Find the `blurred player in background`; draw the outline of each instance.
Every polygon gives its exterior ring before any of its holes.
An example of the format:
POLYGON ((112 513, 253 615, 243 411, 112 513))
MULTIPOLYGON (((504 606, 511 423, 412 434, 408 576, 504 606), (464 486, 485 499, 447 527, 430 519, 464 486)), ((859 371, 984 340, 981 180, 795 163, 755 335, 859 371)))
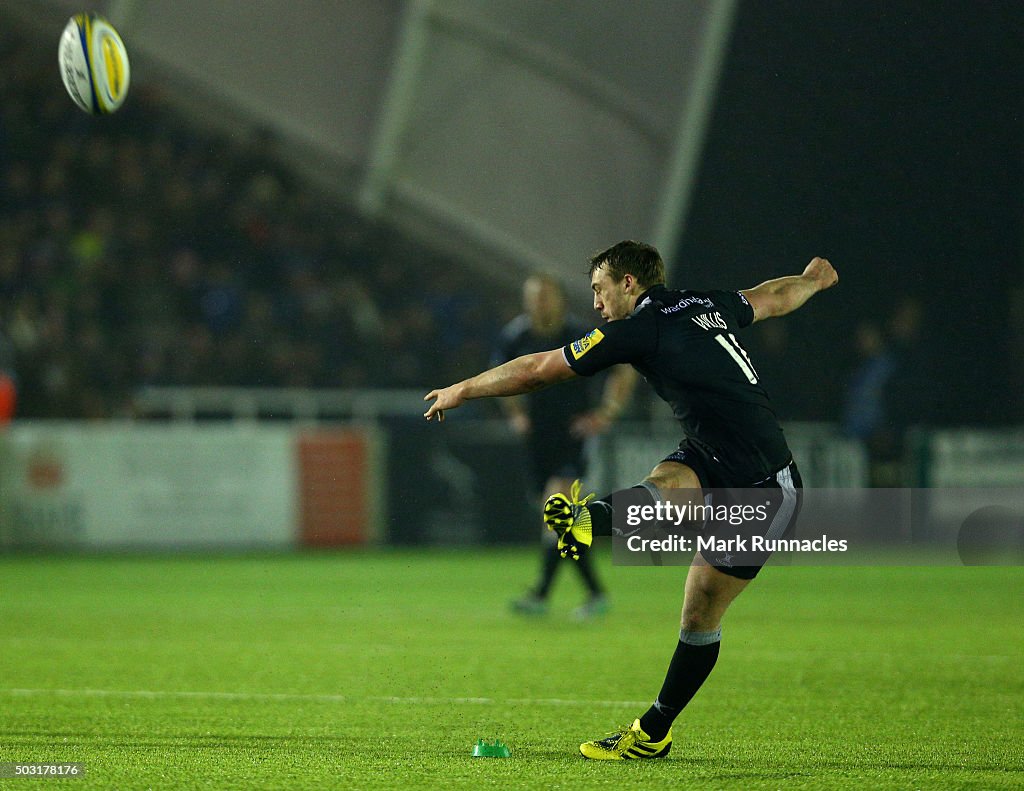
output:
MULTIPOLYGON (((743 291, 680 291, 666 289, 664 264, 655 247, 626 240, 593 257, 589 263, 595 308, 608 323, 563 347, 521 357, 454 385, 428 393, 424 400, 434 400, 424 415, 429 420, 474 398, 522 394, 622 363, 632 364, 672 408, 684 431, 684 440, 637 486, 627 492, 653 506, 682 489, 688 503, 732 489, 758 489, 770 503, 768 518, 746 526, 768 537, 784 537, 793 529, 800 504, 801 479, 756 368, 734 333, 756 321, 787 314, 839 280, 829 261, 815 257, 799 275, 774 279, 743 291)), ((656 758, 667 755, 672 745, 672 723, 710 675, 719 655, 722 619, 728 607, 758 573, 768 554, 755 565, 733 566, 731 555, 706 549, 694 554, 686 579, 679 638, 660 693, 645 714, 608 736, 579 745, 586 758, 605 760, 656 758)), ((558 548, 572 557, 583 557, 595 534, 612 534, 614 493, 593 501, 579 498, 579 483, 574 484, 569 495, 556 494, 544 505, 545 520, 559 536, 558 548)), ((643 660, 631 657, 624 667, 608 674, 628 673, 643 660)))
MULTIPOLYGON (((573 480, 584 477, 585 463, 584 439, 603 432, 618 417, 630 398, 636 378, 633 368, 616 365, 606 383, 601 405, 591 410, 591 391, 585 387, 538 391, 518 397, 504 399, 500 402, 514 432, 525 440, 529 466, 528 475, 531 498, 537 498, 538 505, 555 492, 568 490, 573 480)), ((523 289, 524 312, 504 327, 491 362, 494 367, 521 356, 544 351, 570 343, 587 331, 589 326, 567 312, 566 298, 561 282, 549 275, 539 274, 528 278, 523 289)), ((545 529, 542 534, 541 573, 536 586, 521 598, 512 602, 513 611, 526 614, 542 614, 546 612, 551 589, 561 563, 554 533, 545 529)), ((582 556, 577 567, 587 590, 587 600, 573 612, 581 620, 605 613, 609 604, 589 553, 582 556)))

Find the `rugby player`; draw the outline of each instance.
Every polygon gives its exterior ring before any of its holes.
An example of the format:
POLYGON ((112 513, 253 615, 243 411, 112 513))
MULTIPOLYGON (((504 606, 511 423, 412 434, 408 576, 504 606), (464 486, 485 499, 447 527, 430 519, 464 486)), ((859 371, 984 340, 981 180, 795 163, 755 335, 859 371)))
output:
MULTIPOLYGON (((685 434, 677 449, 654 467, 637 488, 654 506, 671 491, 762 487, 779 493, 769 527, 775 536, 790 530, 799 508, 800 475, 752 361, 735 333, 756 321, 786 315, 838 281, 837 273, 827 259, 815 257, 799 275, 776 278, 744 291, 678 291, 665 288, 665 265, 654 246, 625 240, 590 258, 590 276, 595 308, 607 323, 562 348, 522 356, 451 386, 429 392, 423 400, 432 401, 424 416, 444 421, 445 412, 471 399, 526 393, 579 376, 588 376, 615 364, 630 363, 671 407, 685 434)), ((728 559, 707 551, 695 553, 686 578, 680 635, 661 690, 648 711, 607 737, 579 745, 586 758, 614 760, 663 757, 672 747, 672 723, 708 677, 718 659, 723 614, 759 571, 760 566, 733 566, 728 559)), ((545 503, 545 521, 559 535, 558 548, 575 558, 591 546, 593 534, 612 534, 612 494, 593 501, 578 498, 578 485, 568 494, 556 494, 545 503)))

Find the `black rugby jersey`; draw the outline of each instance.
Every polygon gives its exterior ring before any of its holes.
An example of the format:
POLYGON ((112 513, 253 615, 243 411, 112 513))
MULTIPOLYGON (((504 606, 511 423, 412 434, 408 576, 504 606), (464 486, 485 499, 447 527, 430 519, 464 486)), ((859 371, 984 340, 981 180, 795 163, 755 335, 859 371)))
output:
MULTIPOLYGON (((567 436, 572 419, 588 411, 591 404, 590 387, 560 387, 543 389, 529 393, 524 396, 526 410, 533 428, 531 435, 542 436, 551 433, 567 436)), ((534 331, 529 317, 524 314, 514 319, 503 328, 491 361, 492 367, 524 355, 540 352, 545 352, 576 339, 589 329, 588 325, 572 315, 567 316, 562 327, 553 333, 546 335, 534 331)))
POLYGON ((634 311, 626 319, 611 321, 563 347, 566 360, 575 373, 588 377, 614 364, 629 363, 647 379, 659 396, 671 406, 687 437, 702 443, 728 469, 738 486, 762 481, 791 461, 791 455, 778 420, 749 355, 736 337, 736 332, 754 321, 753 309, 743 295, 734 291, 678 291, 655 285, 641 296, 634 311))

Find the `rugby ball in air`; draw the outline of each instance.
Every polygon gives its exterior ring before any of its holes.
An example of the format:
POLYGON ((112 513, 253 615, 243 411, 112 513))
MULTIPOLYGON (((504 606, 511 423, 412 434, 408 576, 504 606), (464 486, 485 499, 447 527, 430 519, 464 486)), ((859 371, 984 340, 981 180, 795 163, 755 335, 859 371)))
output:
POLYGON ((125 101, 130 81, 130 67, 126 49, 118 33, 106 19, 94 13, 81 13, 71 17, 60 39, 58 58, 62 80, 70 96, 81 109, 90 114, 109 114, 117 110, 125 101))

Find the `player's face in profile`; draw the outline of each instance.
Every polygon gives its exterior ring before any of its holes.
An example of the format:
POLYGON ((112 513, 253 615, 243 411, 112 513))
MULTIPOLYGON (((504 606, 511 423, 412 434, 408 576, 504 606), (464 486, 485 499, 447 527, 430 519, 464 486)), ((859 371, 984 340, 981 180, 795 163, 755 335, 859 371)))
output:
POLYGON ((591 285, 594 295, 594 308, 605 320, 616 320, 624 318, 630 313, 630 306, 629 297, 624 288, 624 281, 614 282, 604 264, 598 268, 594 270, 591 276, 591 285))

